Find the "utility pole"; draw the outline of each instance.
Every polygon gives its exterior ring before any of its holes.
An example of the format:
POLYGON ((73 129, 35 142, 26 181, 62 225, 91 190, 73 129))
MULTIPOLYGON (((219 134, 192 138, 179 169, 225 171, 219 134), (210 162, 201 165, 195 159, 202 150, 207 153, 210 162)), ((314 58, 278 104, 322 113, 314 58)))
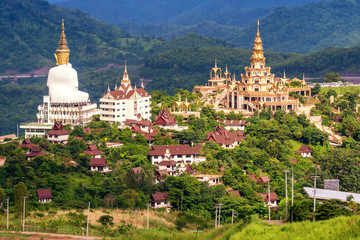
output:
POLYGON ((271 219, 271 215, 270 202, 270 180, 269 178, 268 187, 268 216, 269 220, 268 220, 270 224, 271 219))
POLYGON ((9 196, 7 199, 7 231, 9 228, 9 196))
POLYGON ((25 201, 27 197, 28 196, 23 196, 22 198, 24 199, 23 208, 23 232, 25 229, 25 212, 26 206, 25 208, 26 201, 25 201))
POLYGON ((232 209, 232 217, 231 224, 233 224, 234 214, 234 209, 232 209))
POLYGON ((86 236, 88 236, 89 223, 89 219, 90 207, 90 202, 88 202, 88 210, 87 223, 86 236))
POLYGON ((285 171, 281 171, 285 173, 285 184, 286 200, 286 222, 288 219, 288 187, 287 185, 288 181, 287 177, 287 173, 291 171, 289 171, 287 170, 287 166, 285 171))
POLYGON ((215 220, 215 228, 217 228, 217 223, 218 213, 217 209, 218 211, 218 207, 216 204, 215 209, 216 209, 215 220))
POLYGON ((292 205, 291 218, 291 222, 293 222, 293 212, 294 198, 294 168, 292 165, 292 205))
POLYGON ((148 201, 147 208, 147 229, 149 229, 149 207, 150 203, 148 201))
POLYGON ((315 170, 315 176, 310 176, 314 178, 314 200, 313 215, 313 222, 315 222, 315 218, 316 206, 316 179, 320 177, 321 176, 317 176, 317 167, 315 170))
POLYGON ((221 197, 220 199, 219 209, 219 213, 218 226, 222 225, 221 224, 221 204, 222 206, 221 201, 221 197))

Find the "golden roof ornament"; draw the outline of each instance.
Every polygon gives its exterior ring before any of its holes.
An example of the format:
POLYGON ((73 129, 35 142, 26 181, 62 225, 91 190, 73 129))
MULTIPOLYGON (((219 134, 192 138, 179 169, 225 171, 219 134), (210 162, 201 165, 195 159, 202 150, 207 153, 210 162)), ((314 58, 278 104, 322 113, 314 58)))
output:
POLYGON ((130 82, 127 70, 127 66, 126 61, 125 59, 125 68, 123 76, 122 82, 126 82, 129 83, 130 82))
POLYGON ((55 56, 57 63, 57 65, 66 65, 68 62, 69 58, 70 50, 67 45, 66 37, 65 32, 64 21, 62 18, 62 30, 59 43, 59 47, 57 48, 55 56))
POLYGON ((263 52, 262 41, 260 35, 259 27, 260 23, 258 18, 257 27, 257 33, 254 41, 253 52, 253 53, 250 59, 251 59, 252 64, 257 63, 265 63, 265 58, 263 52))

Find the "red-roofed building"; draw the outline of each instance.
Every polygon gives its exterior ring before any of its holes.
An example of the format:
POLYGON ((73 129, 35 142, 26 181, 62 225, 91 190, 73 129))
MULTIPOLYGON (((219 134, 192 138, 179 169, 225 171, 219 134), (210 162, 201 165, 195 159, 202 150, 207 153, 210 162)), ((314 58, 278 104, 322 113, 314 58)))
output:
POLYGON ((84 151, 84 154, 90 156, 94 156, 94 158, 101 158, 101 155, 104 153, 98 150, 96 145, 89 145, 86 151, 84 151))
POLYGON ((155 125, 164 126, 174 126, 174 128, 177 124, 176 119, 176 117, 171 115, 168 109, 165 108, 161 110, 160 114, 155 117, 155 125))
POLYGON ((34 146, 30 148, 30 152, 28 152, 25 156, 27 160, 29 160, 37 156, 46 156, 49 154, 42 152, 42 151, 41 147, 35 146, 34 146))
POLYGON ((177 169, 178 171, 177 167, 178 163, 176 161, 170 160, 165 160, 158 163, 158 168, 161 172, 161 170, 166 170, 168 173, 168 175, 177 175, 177 169))
POLYGON ((205 159, 204 157, 200 156, 200 152, 198 148, 195 147, 193 148, 188 145, 155 145, 157 146, 152 146, 152 148, 149 153, 150 159, 152 163, 152 164, 157 165, 162 161, 167 160, 173 160, 178 163, 180 163, 183 161, 187 164, 198 163, 206 160, 205 159))
POLYGON ((38 201, 41 203, 51 202, 53 198, 51 191, 51 189, 41 189, 37 190, 38 201))
POLYGON ((268 176, 264 176, 260 177, 257 181, 258 184, 268 184, 268 183, 270 180, 268 176))
MULTIPOLYGON (((277 196, 275 192, 270 192, 270 207, 277 207, 278 203, 280 200, 277 196)), ((261 197, 262 197, 265 203, 265 206, 267 206, 269 201, 269 194, 267 193, 256 193, 261 197)))
POLYGON ((151 124, 150 120, 144 120, 126 119, 124 124, 126 127, 130 127, 134 133, 133 129, 137 131, 139 131, 139 133, 147 133, 149 132, 151 127, 152 127, 152 122, 151 124), (134 128, 132 127, 135 126, 134 128))
POLYGON ((233 132, 227 131, 224 127, 219 125, 220 126, 217 126, 214 132, 208 132, 207 141, 212 141, 217 143, 221 146, 225 148, 230 149, 235 148, 239 143, 245 139, 243 131, 233 132))
POLYGON ((258 180, 256 174, 246 174, 246 176, 250 177, 252 180, 257 181, 258 180))
POLYGON ((124 125, 126 120, 131 119, 136 119, 140 116, 146 120, 150 120, 151 110, 151 97, 145 90, 143 84, 141 84, 141 88, 133 87, 131 84, 127 70, 126 63, 123 78, 119 87, 116 85, 114 91, 110 91, 110 87, 108 90, 100 100, 100 110, 101 108, 100 120, 108 122, 113 123, 117 122, 124 125))
POLYGON ((30 140, 28 139, 24 139, 21 144, 22 145, 17 146, 20 148, 25 147, 29 149, 34 146, 36 145, 32 144, 30 140))
POLYGON ((312 157, 312 151, 308 146, 304 145, 303 144, 297 152, 301 154, 301 156, 305 158, 306 157, 312 157))
POLYGON ((54 124, 53 129, 47 132, 46 134, 47 136, 47 140, 53 143, 62 143, 66 144, 67 143, 69 138, 70 132, 63 129, 62 122, 60 121, 56 121, 54 124))
POLYGON ((290 159, 288 160, 292 163, 296 163, 294 164, 298 163, 298 160, 296 159, 290 159))
POLYGON ((170 210, 171 206, 170 202, 168 202, 168 194, 164 192, 157 192, 151 195, 151 199, 150 203, 153 209, 161 208, 165 207, 168 211, 170 210))
POLYGON ((0 136, 0 142, 4 141, 6 139, 11 139, 12 140, 17 138, 15 134, 12 134, 8 135, 0 136))
POLYGON ((74 136, 74 139, 80 140, 84 140, 83 137, 80 137, 74 136))
POLYGON ((239 130, 244 131, 245 129, 246 120, 217 120, 217 122, 222 123, 225 125, 226 130, 230 130, 232 129, 237 131, 239 130))
POLYGON ((103 173, 110 172, 109 165, 106 158, 91 158, 90 165, 90 170, 93 171, 98 171, 103 173))
POLYGON ((83 128, 83 132, 87 134, 91 134, 91 132, 90 128, 83 128))

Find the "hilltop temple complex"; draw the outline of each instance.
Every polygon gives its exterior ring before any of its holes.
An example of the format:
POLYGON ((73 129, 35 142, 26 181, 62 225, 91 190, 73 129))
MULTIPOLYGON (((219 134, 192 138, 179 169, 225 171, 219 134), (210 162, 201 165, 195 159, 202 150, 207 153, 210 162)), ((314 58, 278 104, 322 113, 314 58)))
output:
POLYGON ((270 109, 274 111, 282 109, 286 111, 293 110, 297 111, 299 108, 299 100, 288 95, 292 92, 296 92, 306 97, 311 95, 311 88, 307 86, 305 80, 293 79, 286 78, 285 73, 283 78, 277 78, 271 72, 271 67, 266 66, 262 43, 259 30, 259 21, 258 24, 257 33, 254 42, 253 52, 251 58, 251 67, 245 67, 245 73, 241 75, 241 80, 237 81, 235 75, 231 76, 226 66, 225 72, 218 68, 215 60, 215 65, 210 71, 210 78, 206 86, 195 86, 194 91, 203 93, 203 98, 207 100, 205 103, 213 105, 216 110, 231 111, 229 110, 240 111, 250 115, 257 110, 270 109))
POLYGON ((50 69, 48 74, 47 85, 49 89, 49 93, 47 96, 43 96, 43 104, 38 106, 39 113, 37 115, 38 121, 33 123, 21 124, 20 128, 25 129, 25 139, 34 136, 40 137, 45 135, 46 131, 51 130, 55 121, 60 121, 64 124, 80 125, 84 125, 90 121, 94 115, 100 114, 97 108, 97 104, 92 104, 89 98, 89 94, 78 90, 79 85, 77 72, 69 62, 70 50, 67 45, 67 42, 65 34, 64 22, 62 20, 62 30, 58 49, 56 51, 55 57, 57 62, 57 66, 50 69))

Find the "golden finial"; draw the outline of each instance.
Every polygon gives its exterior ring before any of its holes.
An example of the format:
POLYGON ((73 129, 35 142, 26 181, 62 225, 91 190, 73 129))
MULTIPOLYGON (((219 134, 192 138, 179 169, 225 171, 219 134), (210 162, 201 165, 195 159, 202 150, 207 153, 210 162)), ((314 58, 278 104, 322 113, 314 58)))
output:
POLYGON ((234 83, 236 80, 235 72, 234 71, 233 78, 234 83))
POLYGON ((225 70, 226 74, 228 71, 228 67, 226 63, 226 72, 225 70))
POLYGON ((126 83, 130 82, 129 77, 127 71, 127 64, 125 59, 125 68, 123 76, 122 83, 124 82, 128 82, 126 83))
POLYGON ((285 70, 284 68, 284 75, 283 79, 286 79, 286 75, 285 70))
POLYGON ((115 92, 117 89, 117 82, 115 82, 115 92))
POLYGON ((181 94, 179 92, 179 102, 181 102, 181 94))
POLYGON ((110 85, 108 83, 108 89, 107 91, 109 94, 110 90, 110 85))
POLYGON ((59 46, 56 51, 56 57, 57 65, 65 65, 68 63, 70 50, 69 49, 67 45, 67 42, 65 32, 64 21, 62 18, 62 29, 60 39, 59 46))
POLYGON ((259 19, 258 17, 257 28, 257 36, 260 36, 259 29, 259 24, 260 26, 259 19))
POLYGON ((305 76, 303 72, 303 81, 305 81, 305 76))
POLYGON ((217 68, 217 60, 215 58, 215 68, 217 68))
POLYGON ((141 88, 144 88, 143 78, 142 80, 141 78, 141 88))

